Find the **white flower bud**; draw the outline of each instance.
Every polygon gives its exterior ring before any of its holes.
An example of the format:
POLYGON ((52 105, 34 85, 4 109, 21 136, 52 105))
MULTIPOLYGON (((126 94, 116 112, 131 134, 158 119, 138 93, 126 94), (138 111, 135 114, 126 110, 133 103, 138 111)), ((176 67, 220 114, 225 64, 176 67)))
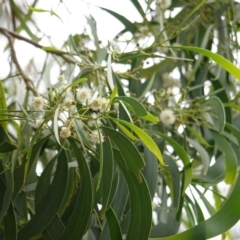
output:
POLYGON ((39 128, 39 126, 40 128, 41 124, 43 129, 46 125, 47 124, 43 124, 43 126, 42 124, 44 121, 44 119, 37 119, 35 122, 36 128, 39 128))
POLYGON ((106 111, 109 103, 109 100, 105 99, 107 98, 102 98, 100 97, 98 98, 93 99, 89 102, 89 106, 93 111, 97 111, 102 112, 106 111))
POLYGON ((174 123, 176 119, 176 118, 173 111, 170 109, 167 109, 163 110, 160 114, 160 119, 163 124, 168 126, 169 125, 175 124, 174 123))
POLYGON ((74 105, 74 101, 72 99, 68 98, 67 97, 64 101, 64 106, 65 106, 69 108, 73 105, 74 105))
POLYGON ((59 74, 58 81, 62 83, 63 82, 65 81, 65 77, 62 73, 62 75, 60 75, 59 74))
POLYGON ((39 111, 43 110, 43 103, 44 105, 43 98, 41 97, 34 97, 32 104, 32 106, 37 110, 41 110, 39 111))
POLYGON ((67 127, 62 127, 60 133, 60 137, 63 138, 68 138, 71 134, 71 132, 69 128, 67 127))
POLYGON ((87 100, 91 99, 92 95, 92 93, 90 89, 85 87, 81 87, 83 88, 77 89, 76 97, 78 101, 82 104, 85 104, 87 100))
POLYGON ((98 131, 99 130, 93 130, 90 134, 89 136, 90 140, 91 141, 93 145, 99 144, 100 143, 100 139, 101 139, 101 143, 102 141, 103 143, 104 139, 101 132, 100 131, 100 135, 98 131))

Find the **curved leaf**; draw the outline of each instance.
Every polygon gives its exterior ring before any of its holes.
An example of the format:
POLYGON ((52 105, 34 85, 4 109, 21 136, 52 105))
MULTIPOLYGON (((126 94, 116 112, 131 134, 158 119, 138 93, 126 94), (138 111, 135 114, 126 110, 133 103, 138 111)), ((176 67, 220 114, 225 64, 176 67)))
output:
POLYGON ((207 239, 212 238, 225 232, 231 228, 235 224, 239 221, 240 215, 240 196, 239 192, 240 184, 240 175, 238 175, 234 186, 230 195, 221 208, 218 212, 205 221, 204 221, 192 228, 188 230, 178 234, 172 236, 161 238, 151 238, 151 240, 179 240, 186 239, 190 240, 203 239, 207 239))
POLYGON ((205 56, 206 56, 214 61, 218 64, 224 69, 231 74, 237 79, 240 80, 240 69, 233 65, 230 61, 218 54, 212 52, 208 50, 202 48, 185 46, 179 46, 175 47, 178 48, 195 52, 202 54, 205 56))
POLYGON ((151 133, 152 133, 159 136, 168 142, 174 149, 177 153, 180 158, 183 162, 184 166, 184 171, 183 184, 182 195, 183 195, 186 189, 191 182, 192 178, 192 169, 190 160, 188 155, 184 149, 176 142, 171 138, 159 132, 155 132, 151 131, 151 133))
POLYGON ((157 158, 162 166, 165 166, 165 164, 161 153, 158 147, 152 138, 144 131, 138 127, 126 121, 122 120, 117 120, 121 123, 127 126, 132 130, 135 132, 135 133, 146 146, 157 158))
POLYGON ((102 127, 103 130, 105 134, 109 136, 117 146, 119 149, 123 157, 128 168, 135 176, 138 180, 140 183, 142 180, 140 172, 145 165, 144 161, 142 157, 137 149, 130 140, 120 133, 115 130, 106 127, 102 127))
POLYGON ((79 168, 80 176, 81 179, 76 203, 72 214, 68 222, 68 224, 60 240, 77 239, 81 239, 87 230, 91 217, 92 210, 93 206, 93 185, 90 171, 87 163, 81 151, 77 145, 74 139, 68 138, 69 142, 77 160, 79 168))
POLYGON ((127 167, 122 157, 121 153, 117 150, 113 148, 114 158, 123 173, 128 185, 130 197, 131 211, 130 223, 129 226, 126 240, 139 239, 147 239, 149 235, 151 224, 152 214, 151 197, 145 180, 141 172, 140 174, 142 178, 142 183, 138 182, 127 169, 127 167))
POLYGON ((42 201, 39 205, 38 210, 35 214, 25 226, 19 231, 18 236, 18 240, 25 240, 35 236, 39 234, 46 228, 56 215, 58 210, 60 206, 66 190, 68 175, 68 166, 65 151, 62 151, 59 156, 58 160, 57 169, 52 183, 47 193, 42 201))
POLYGON ((225 161, 226 170, 225 177, 225 182, 228 184, 232 184, 234 180, 237 173, 237 163, 238 161, 235 153, 233 149, 227 140, 220 134, 214 131, 211 131, 211 133, 216 144, 221 152, 223 152, 224 157, 225 161))

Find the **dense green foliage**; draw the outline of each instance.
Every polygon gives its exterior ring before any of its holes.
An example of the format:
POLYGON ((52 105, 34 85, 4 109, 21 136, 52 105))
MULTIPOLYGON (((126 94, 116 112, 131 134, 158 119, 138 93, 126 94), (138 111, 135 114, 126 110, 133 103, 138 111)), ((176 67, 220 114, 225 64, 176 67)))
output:
MULTIPOLYGON (((1 1, 1 38, 5 38, 4 52, 9 54, 11 61, 7 76, 0 81, 0 239, 13 240, 45 239, 60 240, 76 239, 93 240, 117 239, 138 240, 156 239, 163 240, 202 240, 221 235, 223 239, 235 239, 230 230, 240 219, 240 182, 239 169, 240 123, 239 90, 240 70, 238 66, 239 45, 240 3, 233 0, 203 1, 180 0, 142 1, 133 0, 129 2, 141 18, 142 22, 132 22, 125 16, 106 8, 99 7, 102 13, 121 22, 123 27, 115 37, 106 43, 98 38, 97 23, 92 15, 86 16, 87 25, 83 31, 67 36, 61 47, 51 44, 51 38, 41 32, 36 19, 50 14, 52 20, 63 24, 58 9, 41 9, 41 1, 28 1, 28 7, 17 1, 1 1), (25 68, 19 59, 17 41, 26 42, 26 52, 35 47, 40 55, 30 60, 25 68), (52 71, 58 70, 59 79, 52 79, 52 71), (48 38, 50 44, 42 44, 48 38), (222 185, 228 190, 223 191, 222 185)), ((59 1, 59 6, 67 7, 68 1, 59 1)))

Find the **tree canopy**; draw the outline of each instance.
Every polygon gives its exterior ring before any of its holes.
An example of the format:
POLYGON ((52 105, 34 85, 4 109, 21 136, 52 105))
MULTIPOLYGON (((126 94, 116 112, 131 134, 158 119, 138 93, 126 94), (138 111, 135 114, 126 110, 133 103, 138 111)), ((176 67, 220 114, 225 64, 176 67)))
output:
POLYGON ((222 235, 222 239, 238 239, 240 235, 230 230, 240 219, 240 179, 239 175, 240 117, 240 87, 239 50, 240 2, 232 0, 205 1, 173 0, 115 1, 120 6, 126 4, 126 15, 100 4, 93 6, 93 1, 72 4, 68 1, 56 1, 48 8, 44 8, 41 1, 5 1, 1 0, 0 30, 3 65, 0 82, 0 239, 11 240, 47 239, 119 240, 123 239, 150 240, 203 240, 222 235), (73 9, 81 4, 90 10, 78 17, 85 20, 82 28, 75 22, 64 39, 56 37, 54 32, 47 32, 47 25, 66 28, 68 19, 74 18, 73 9), (115 36, 107 41, 99 37, 97 14, 91 8, 97 9, 106 20, 106 31, 115 32, 110 20, 119 22, 120 29, 115 36), (133 17, 127 14, 128 6, 133 17), (133 22, 134 15, 139 19, 133 22))

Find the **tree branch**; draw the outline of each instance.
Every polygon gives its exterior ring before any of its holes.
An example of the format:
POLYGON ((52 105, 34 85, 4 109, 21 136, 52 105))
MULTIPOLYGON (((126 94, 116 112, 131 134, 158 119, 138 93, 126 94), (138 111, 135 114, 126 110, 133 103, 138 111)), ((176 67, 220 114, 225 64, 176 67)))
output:
POLYGON ((27 89, 28 89, 34 93, 34 95, 38 96, 39 94, 36 88, 35 87, 33 80, 32 80, 25 74, 20 65, 18 61, 14 47, 14 46, 13 42, 12 37, 8 32, 7 30, 5 33, 4 29, 0 31, 8 38, 8 39, 11 50, 11 54, 12 58, 13 61, 16 66, 17 70, 21 75, 26 85, 27 89))
POLYGON ((8 30, 4 28, 0 27, 0 32, 2 33, 9 38, 9 36, 17 39, 20 40, 24 41, 36 47, 37 48, 41 49, 48 53, 49 53, 62 57, 65 61, 73 64, 77 64, 78 63, 74 60, 67 57, 65 52, 58 51, 54 51, 49 49, 44 49, 44 46, 41 45, 33 41, 32 40, 22 36, 14 32, 8 30))

